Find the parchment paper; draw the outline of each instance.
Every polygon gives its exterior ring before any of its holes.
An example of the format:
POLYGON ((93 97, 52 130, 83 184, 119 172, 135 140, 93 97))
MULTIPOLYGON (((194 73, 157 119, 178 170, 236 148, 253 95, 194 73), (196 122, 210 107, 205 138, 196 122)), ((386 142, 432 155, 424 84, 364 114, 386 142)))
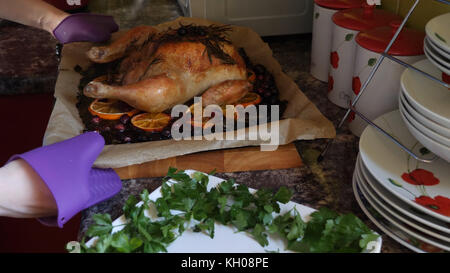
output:
MULTIPOLYGON (((260 37, 257 33, 246 27, 233 26, 233 30, 229 34, 230 40, 238 47, 244 48, 252 63, 264 65, 273 75, 280 93, 280 99, 289 101, 282 120, 279 121, 279 145, 287 144, 296 140, 309 140, 317 138, 335 138, 335 129, 332 123, 324 117, 311 101, 306 97, 291 78, 284 74, 279 63, 273 58, 271 49, 260 37)), ((76 107, 78 87, 79 82, 82 76, 73 70, 76 65, 86 68, 91 64, 85 54, 93 44, 89 43, 73 43, 64 46, 54 95, 57 99, 44 136, 43 144, 47 145, 77 136, 82 134, 84 127, 76 107)), ((104 168, 115 168, 202 151, 260 145, 268 142, 261 140, 186 140, 176 141, 172 139, 167 140, 128 144, 106 145, 94 164, 95 167, 104 168)), ((180 22, 185 25, 190 23, 201 25, 220 24, 202 19, 181 17, 175 20, 155 26, 160 30, 164 30, 170 27, 178 27, 180 22)), ((112 39, 121 34, 117 33, 112 39)))

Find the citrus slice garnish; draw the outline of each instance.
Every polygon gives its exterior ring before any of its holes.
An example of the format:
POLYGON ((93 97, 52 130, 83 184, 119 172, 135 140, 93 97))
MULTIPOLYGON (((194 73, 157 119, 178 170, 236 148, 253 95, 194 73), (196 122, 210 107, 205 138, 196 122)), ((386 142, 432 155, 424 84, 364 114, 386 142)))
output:
POLYGON ((100 76, 92 80, 94 82, 99 82, 106 83, 108 77, 106 76, 108 75, 103 75, 101 76, 100 76))
POLYGON ((233 105, 236 105, 234 106, 241 105, 244 107, 246 107, 250 105, 255 105, 260 103, 261 101, 261 97, 259 94, 252 92, 248 92, 246 95, 233 105))
POLYGON ((211 127, 215 124, 210 123, 206 123, 212 118, 202 118, 202 121, 201 122, 197 122, 193 119, 190 120, 191 125, 194 127, 198 127, 205 128, 211 127))
POLYGON ((158 132, 163 130, 169 123, 171 119, 171 116, 167 114, 163 113, 143 113, 133 117, 130 122, 136 127, 145 131, 150 132, 158 132))
POLYGON ((92 115, 97 116, 103 119, 110 120, 114 120, 119 119, 122 115, 126 114, 130 117, 140 111, 136 109, 123 102, 118 100, 108 99, 96 99, 89 105, 89 110, 92 115))
MULTIPOLYGON (((194 118, 194 108, 195 104, 192 104, 187 111, 191 113, 191 118, 190 123, 193 127, 197 127, 208 128, 213 126, 215 124, 211 123, 208 123, 208 121, 212 119, 215 116, 213 111, 212 116, 213 117, 203 117, 202 115, 202 120, 200 121, 196 121, 194 118)), ((227 118, 227 114, 226 105, 222 105, 218 107, 220 107, 222 112, 222 116, 225 118, 227 118)), ((235 110, 234 112, 234 118, 235 120, 238 118, 238 114, 235 110)), ((203 107, 201 110, 201 114, 203 115, 203 107)))
MULTIPOLYGON (((191 113, 191 117, 190 124, 194 127, 198 127, 205 128, 210 127, 214 124, 208 123, 207 122, 213 117, 202 117, 202 120, 200 121, 196 121, 194 118, 194 108, 196 104, 192 104, 189 108, 187 112, 189 112, 191 113)), ((201 113, 203 116, 203 108, 202 106, 201 113)), ((198 107, 200 107, 199 105, 198 107)))

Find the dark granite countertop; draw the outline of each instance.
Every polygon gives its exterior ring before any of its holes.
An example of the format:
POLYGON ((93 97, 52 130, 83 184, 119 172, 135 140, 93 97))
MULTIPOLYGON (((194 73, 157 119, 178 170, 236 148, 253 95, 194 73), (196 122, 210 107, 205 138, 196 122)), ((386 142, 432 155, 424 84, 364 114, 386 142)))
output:
MULTIPOLYGON (((361 218, 373 229, 379 232, 383 237, 382 252, 389 253, 412 252, 402 246, 376 228, 364 214, 355 200, 352 189, 352 176, 358 151, 358 140, 345 126, 338 133, 336 139, 322 162, 317 163, 316 158, 325 145, 327 140, 297 141, 295 144, 304 162, 303 167, 288 169, 230 173, 222 173, 216 175, 223 178, 235 178, 238 183, 242 183, 253 188, 264 188, 276 189, 282 185, 289 187, 295 192, 293 200, 304 205, 314 208, 325 206, 341 213, 352 212, 361 218)), ((307 96, 319 109, 336 126, 343 116, 345 111, 327 100, 327 84, 314 79, 309 73, 309 69, 311 38, 309 34, 278 37, 269 37, 263 38, 273 50, 274 56, 280 63, 285 73, 293 79, 307 96)), ((108 1, 92 0, 89 5, 89 10, 93 12, 113 15, 121 28, 127 28, 140 24, 155 24, 174 19, 182 14, 175 0, 121 1, 108 1)), ((122 214, 122 206, 130 194, 137 194, 146 188, 151 192, 161 185, 161 178, 145 178, 124 180, 122 191, 112 198, 83 211, 79 236, 80 240, 92 220, 91 216, 96 213, 110 213, 113 220, 122 214)), ((56 79, 55 71, 57 64, 51 63, 46 76, 56 79)), ((54 53, 47 53, 41 56, 43 61, 50 60, 54 57, 54 53)), ((32 92, 51 92, 53 85, 50 90, 45 88, 35 89, 32 92)), ((50 47, 55 46, 55 40, 49 39, 46 44, 50 47)), ((0 54, 2 54, 1 42, 4 38, 3 33, 0 37, 0 54)), ((0 95, 3 91, 0 72, 0 95)), ((30 79, 34 73, 28 73, 30 79)), ((15 93, 27 93, 19 90, 15 93)), ((35 43, 32 38, 30 43, 35 43)))
POLYGON ((38 29, 18 24, 4 20, 0 20, 0 95, 11 95, 37 93, 52 93, 56 82, 58 66, 58 60, 56 56, 56 46, 57 42, 48 32, 38 29))
MULTIPOLYGON (((56 53, 57 40, 53 38, 51 34, 45 31, 0 19, 0 95, 16 95, 36 93, 53 93, 58 73, 58 61, 56 53)), ((121 29, 126 29, 140 24, 154 25, 173 20, 183 14, 178 5, 176 0, 148 0, 138 1, 130 0, 112 1, 92 0, 87 8, 71 11, 69 12, 88 12, 112 15, 115 19, 121 29)))

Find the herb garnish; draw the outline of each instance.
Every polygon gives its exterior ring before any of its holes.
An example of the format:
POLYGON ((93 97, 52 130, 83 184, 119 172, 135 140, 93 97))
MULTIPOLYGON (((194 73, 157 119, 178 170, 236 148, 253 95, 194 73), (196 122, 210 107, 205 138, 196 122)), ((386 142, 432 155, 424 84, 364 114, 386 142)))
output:
POLYGON ((210 62, 212 62, 212 55, 222 61, 223 64, 236 64, 235 60, 221 48, 223 44, 232 44, 227 35, 228 32, 232 31, 232 27, 229 25, 206 25, 208 26, 190 24, 186 25, 180 23, 178 28, 174 28, 170 27, 166 30, 156 34, 150 35, 144 43, 138 47, 135 46, 135 41, 130 42, 127 49, 128 52, 135 50, 146 52, 155 52, 156 48, 166 43, 187 42, 197 42, 202 43, 205 47, 205 52, 207 55, 210 62), (156 47, 152 50, 147 50, 146 47, 156 47))
POLYGON ((189 229, 195 232, 202 232, 214 239, 215 221, 227 225, 232 225, 239 231, 248 232, 263 247, 268 245, 268 235, 277 234, 287 241, 287 249, 302 252, 360 252, 365 249, 368 243, 377 239, 378 235, 372 232, 362 221, 352 214, 340 215, 328 209, 323 208, 311 214, 311 220, 307 222, 303 221, 299 213, 295 208, 284 214, 280 214, 274 218, 272 214, 280 212, 279 202, 284 204, 290 201, 292 193, 288 188, 282 187, 274 194, 270 190, 260 189, 252 194, 244 184, 236 184, 232 178, 207 191, 208 179, 207 175, 197 172, 190 176, 183 171, 170 168, 161 186, 161 197, 154 201, 150 200, 148 191, 144 190, 138 197, 130 196, 124 205, 123 209, 127 222, 123 225, 123 229, 112 234, 113 225, 109 214, 97 214, 93 216, 94 224, 89 227, 81 243, 81 252, 166 252, 168 245, 182 235, 185 230, 189 229), (152 202, 156 210, 159 218, 152 220, 143 213, 149 209, 152 202), (98 239, 93 246, 89 247, 85 244, 85 239, 96 235, 98 239), (170 179, 179 182, 173 184, 170 179), (142 206, 137 204, 142 201, 142 206))

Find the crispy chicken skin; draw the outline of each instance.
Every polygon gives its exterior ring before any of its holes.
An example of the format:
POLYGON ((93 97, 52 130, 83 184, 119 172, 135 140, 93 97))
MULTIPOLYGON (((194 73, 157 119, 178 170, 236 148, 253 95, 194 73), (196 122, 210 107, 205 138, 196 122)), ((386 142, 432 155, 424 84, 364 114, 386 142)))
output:
POLYGON ((101 63, 114 61, 119 58, 123 58, 120 62, 117 78, 120 85, 110 85, 103 82, 94 80, 85 87, 84 94, 89 97, 98 98, 111 98, 121 100, 138 109, 148 112, 161 112, 169 109, 178 104, 182 104, 194 97, 203 94, 206 104, 229 104, 235 102, 241 98, 251 89, 251 85, 247 80, 247 72, 245 63, 235 47, 230 43, 222 42, 218 44, 222 52, 231 57, 231 61, 226 62, 214 54, 209 54, 207 46, 200 41, 172 40, 160 42, 153 35, 158 35, 152 27, 140 27, 132 29, 109 46, 91 48, 87 54, 92 61, 101 63))
POLYGON ((130 30, 120 37, 110 45, 106 46, 92 47, 86 54, 89 59, 94 62, 99 63, 107 63, 113 61, 122 57, 126 54, 127 49, 130 48, 131 44, 136 46, 140 46, 145 43, 150 36, 156 34, 158 31, 154 27, 148 26, 139 26, 130 30))

